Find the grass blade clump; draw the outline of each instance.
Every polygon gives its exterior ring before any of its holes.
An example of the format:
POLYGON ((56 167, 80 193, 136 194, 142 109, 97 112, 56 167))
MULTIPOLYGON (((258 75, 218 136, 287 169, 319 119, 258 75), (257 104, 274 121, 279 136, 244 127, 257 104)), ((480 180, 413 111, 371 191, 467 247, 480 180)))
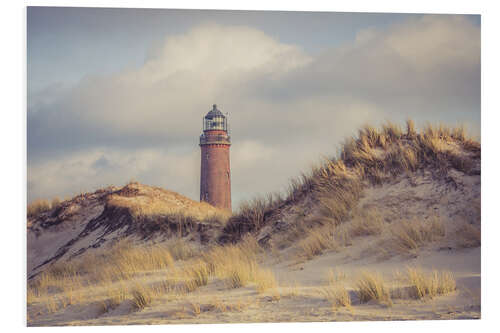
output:
POLYGON ((380 303, 391 307, 392 303, 389 291, 380 275, 376 273, 363 272, 360 278, 357 283, 357 292, 359 299, 361 303, 365 303, 373 300, 380 303))
POLYGON ((407 279, 410 286, 409 292, 409 296, 416 299, 431 298, 452 292, 456 289, 456 282, 451 272, 443 271, 433 271, 429 273, 425 273, 422 269, 416 268, 407 268, 407 279))

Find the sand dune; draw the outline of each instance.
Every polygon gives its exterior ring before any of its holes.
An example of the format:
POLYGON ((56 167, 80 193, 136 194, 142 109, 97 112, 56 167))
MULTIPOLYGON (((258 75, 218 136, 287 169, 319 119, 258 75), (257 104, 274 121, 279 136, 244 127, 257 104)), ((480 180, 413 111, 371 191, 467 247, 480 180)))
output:
POLYGON ((460 129, 428 128, 418 135, 409 123, 406 133, 391 124, 378 131, 368 127, 361 130, 358 137, 345 143, 340 157, 313 169, 310 174, 293 183, 287 196, 253 201, 230 217, 210 206, 195 202, 169 191, 137 184, 102 190, 63 203, 60 207, 36 216, 28 222, 28 322, 30 326, 189 323, 443 319, 481 318, 481 202, 480 145, 463 134, 460 129))

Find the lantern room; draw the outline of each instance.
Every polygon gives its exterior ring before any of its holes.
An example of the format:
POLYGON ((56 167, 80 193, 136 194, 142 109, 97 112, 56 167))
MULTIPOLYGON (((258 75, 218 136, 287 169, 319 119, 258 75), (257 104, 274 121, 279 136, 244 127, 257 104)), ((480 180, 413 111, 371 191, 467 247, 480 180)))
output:
POLYGON ((216 104, 215 105, 214 103, 212 111, 211 109, 204 118, 203 129, 203 131, 218 130, 226 131, 227 133, 227 120, 226 118, 220 110, 218 110, 216 104))

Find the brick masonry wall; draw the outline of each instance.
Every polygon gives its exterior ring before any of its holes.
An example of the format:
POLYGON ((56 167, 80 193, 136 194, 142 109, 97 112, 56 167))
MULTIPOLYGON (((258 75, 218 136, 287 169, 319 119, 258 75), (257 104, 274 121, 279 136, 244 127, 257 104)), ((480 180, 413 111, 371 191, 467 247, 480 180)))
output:
POLYGON ((231 211, 231 194, 230 171, 229 145, 215 144, 201 145, 201 170, 200 193, 200 201, 205 201, 216 207, 231 211))

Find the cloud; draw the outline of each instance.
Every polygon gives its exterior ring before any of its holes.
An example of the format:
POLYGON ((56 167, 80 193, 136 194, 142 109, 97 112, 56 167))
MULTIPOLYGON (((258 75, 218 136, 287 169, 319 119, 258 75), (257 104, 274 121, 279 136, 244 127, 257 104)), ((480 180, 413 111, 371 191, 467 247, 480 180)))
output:
POLYGON ((132 180, 139 180, 144 183, 156 186, 161 186, 195 198, 197 194, 192 184, 199 181, 199 157, 195 152, 170 154, 158 149, 122 150, 103 148, 96 148, 90 150, 66 154, 55 160, 48 160, 34 164, 28 170, 29 199, 46 196, 46 193, 53 193, 63 197, 111 185, 120 185, 132 180))
POLYGON ((430 15, 411 19, 383 30, 371 29, 360 31, 353 41, 312 58, 296 45, 285 44, 252 27, 205 24, 197 26, 183 34, 171 36, 151 51, 143 66, 106 76, 90 75, 71 88, 48 87, 44 93, 48 98, 30 96, 28 115, 28 198, 68 194, 109 184, 121 184, 133 178, 143 182, 166 187, 197 199, 199 183, 199 152, 197 147, 202 118, 212 103, 218 103, 223 112, 228 112, 233 141, 231 158, 233 194, 236 203, 253 195, 283 188, 288 180, 318 160, 321 154, 333 155, 342 139, 351 134, 363 123, 377 124, 386 119, 398 121, 411 117, 419 121, 468 122, 479 135, 480 99, 480 29, 463 16, 430 15))
POLYGON ((468 108, 477 114, 480 97, 480 29, 463 16, 430 15, 412 19, 384 30, 369 29, 359 32, 354 42, 324 53, 307 66, 290 74, 286 80, 289 84, 283 85, 281 81, 270 81, 263 85, 256 85, 260 91, 256 95, 271 91, 278 96, 284 96, 287 100, 291 95, 296 99, 318 96, 327 96, 346 101, 362 101, 379 106, 388 112, 404 112, 417 105, 420 112, 428 114, 453 112, 454 108, 468 108))
POLYGON ((37 112, 29 112, 29 147, 36 151, 58 148, 65 149, 59 143, 61 137, 70 138, 72 146, 89 147, 104 141, 125 147, 137 146, 188 144, 186 133, 191 130, 191 137, 196 137, 202 116, 214 101, 223 101, 236 98, 235 86, 242 86, 248 77, 278 75, 307 62, 309 58, 296 47, 279 43, 258 30, 245 27, 223 27, 212 24, 195 28, 184 35, 172 37, 140 68, 106 77, 88 76, 55 104, 41 106, 37 112))

